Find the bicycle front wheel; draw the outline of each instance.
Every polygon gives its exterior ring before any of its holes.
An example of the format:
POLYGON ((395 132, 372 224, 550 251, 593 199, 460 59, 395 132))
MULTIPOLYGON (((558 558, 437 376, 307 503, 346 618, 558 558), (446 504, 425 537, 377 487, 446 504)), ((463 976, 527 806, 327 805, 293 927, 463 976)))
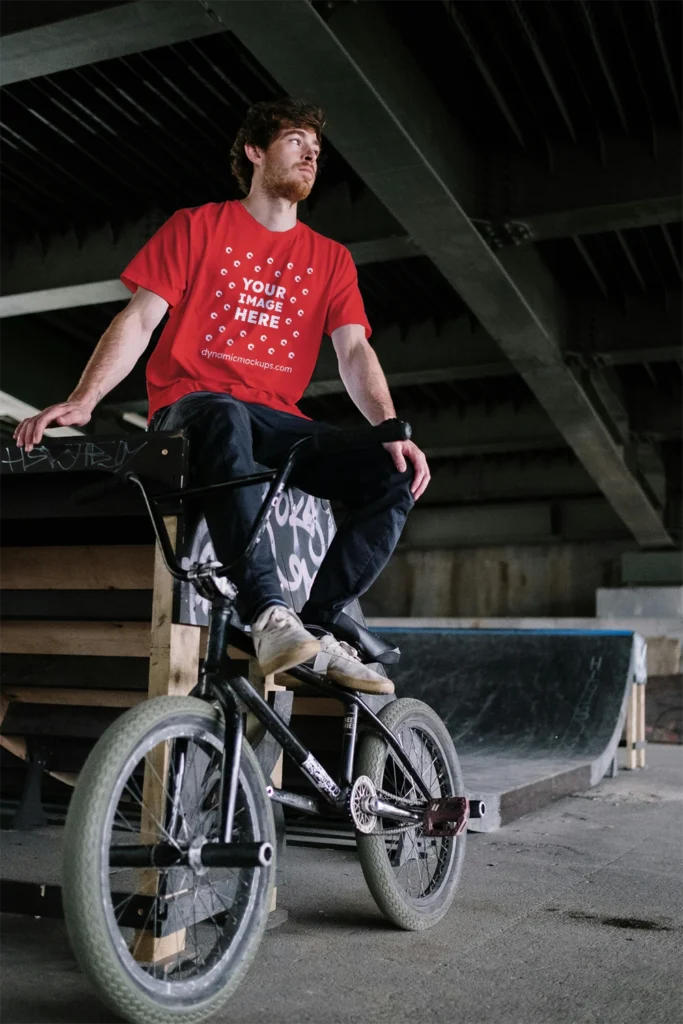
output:
MULTIPOLYGON (((115 846, 164 843, 186 850, 194 840, 218 838, 219 802, 222 748, 222 716, 216 708, 195 698, 158 697, 123 714, 98 742, 82 770, 72 798, 66 823, 63 868, 63 903, 68 934, 79 964, 104 1003, 133 1024, 196 1024, 217 1012, 237 987, 258 949, 268 918, 275 870, 274 862, 258 868, 111 867, 111 851, 115 846)), ((253 751, 245 741, 241 760, 233 836, 235 843, 270 842, 275 849, 275 827, 264 780, 253 751)))
MULTIPOLYGON (((458 837, 426 837, 420 825, 401 827, 393 820, 378 818, 372 834, 356 833, 357 846, 364 876, 377 905, 389 920, 405 930, 422 930, 436 924, 448 910, 455 895, 462 869, 466 838, 465 833, 458 837)), ((385 706, 377 716, 399 740, 404 752, 434 798, 465 796, 464 784, 457 755, 450 736, 438 715, 427 705, 416 699, 398 699, 385 706)), ((365 735, 359 747, 356 774, 365 776, 390 799, 396 797, 417 809, 424 809, 425 799, 381 735, 373 732, 365 735)))

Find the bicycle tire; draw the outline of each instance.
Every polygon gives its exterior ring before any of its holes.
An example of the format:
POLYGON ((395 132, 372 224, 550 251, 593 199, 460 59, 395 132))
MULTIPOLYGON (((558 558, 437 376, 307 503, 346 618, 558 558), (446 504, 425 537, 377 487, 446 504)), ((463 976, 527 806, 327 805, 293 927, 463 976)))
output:
MULTIPOLYGON (((374 900, 384 915, 397 926, 405 930, 423 930, 436 924, 447 912, 455 896, 462 870, 466 843, 466 832, 456 838, 429 840, 421 837, 420 826, 407 832, 417 837, 414 844, 417 863, 428 849, 438 850, 437 857, 446 849, 446 861, 435 890, 420 897, 405 891, 405 886, 399 883, 401 868, 397 871, 392 859, 396 860, 395 852, 389 848, 391 840, 387 835, 356 833, 357 848, 364 876, 374 900), (419 842, 423 843, 422 851, 416 848, 419 842)), ((465 796, 464 782, 457 755, 451 738, 438 715, 426 703, 410 698, 392 701, 381 710, 378 717, 391 732, 398 735, 410 730, 421 736, 420 742, 441 760, 443 781, 430 787, 434 796, 465 796)), ((389 746, 379 733, 367 732, 360 741, 355 774, 368 776, 378 790, 391 791, 392 786, 387 784, 388 763, 391 759, 392 771, 397 763, 391 756, 389 746)), ((395 826, 396 822, 384 820, 385 827, 395 826)), ((384 819, 379 819, 375 829, 380 831, 384 819)))
MULTIPOLYGON (((155 741, 162 743, 168 731, 194 731, 219 752, 222 748, 220 711, 205 702, 191 697, 158 697, 124 713, 98 741, 81 772, 70 805, 66 823, 62 873, 64 914, 70 942, 81 968, 103 1002, 132 1024, 197 1024, 217 1012, 235 991, 258 950, 267 923, 275 874, 275 862, 257 870, 253 879, 246 882, 249 893, 243 924, 236 930, 239 937, 232 955, 204 993, 200 984, 192 997, 178 998, 177 990, 166 997, 150 988, 140 972, 132 970, 120 930, 115 934, 118 923, 104 890, 110 863, 104 861, 108 831, 112 830, 121 778, 140 751, 153 750, 155 741)), ((264 779, 253 750, 244 742, 241 762, 239 791, 248 813, 248 822, 255 840, 270 842, 275 850, 275 826, 264 779)))

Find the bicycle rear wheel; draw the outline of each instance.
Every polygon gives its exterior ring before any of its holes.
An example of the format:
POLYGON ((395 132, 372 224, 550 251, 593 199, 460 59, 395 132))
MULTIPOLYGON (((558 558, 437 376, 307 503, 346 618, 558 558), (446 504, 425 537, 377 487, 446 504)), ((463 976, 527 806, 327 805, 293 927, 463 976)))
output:
MULTIPOLYGON (((143 704, 121 716, 96 744, 79 778, 67 816, 63 866, 63 903, 69 937, 78 961, 103 1002, 133 1024, 195 1024, 217 1012, 239 984, 257 950, 267 922, 275 870, 274 862, 259 868, 209 868, 199 874, 189 867, 155 868, 114 868, 109 864, 112 846, 165 842, 186 849, 194 839, 217 839, 223 718, 215 708, 195 698, 160 697, 143 704)), ((263 776, 251 748, 245 742, 241 759, 233 842, 270 842, 275 849, 275 828, 263 776)))
MULTIPOLYGON (((421 826, 399 827, 395 821, 378 818, 374 834, 356 833, 357 846, 364 876, 378 907, 397 926, 407 930, 422 930, 436 924, 448 910, 454 898, 461 874, 465 850, 466 836, 441 838, 424 836, 421 826)), ((403 749, 434 798, 465 796, 465 788, 456 752, 449 734, 438 715, 427 705, 415 699, 399 699, 385 706, 378 716, 386 727, 397 736, 403 749)), ((422 810, 426 801, 380 734, 365 734, 359 748, 355 774, 367 776, 376 788, 422 810)))

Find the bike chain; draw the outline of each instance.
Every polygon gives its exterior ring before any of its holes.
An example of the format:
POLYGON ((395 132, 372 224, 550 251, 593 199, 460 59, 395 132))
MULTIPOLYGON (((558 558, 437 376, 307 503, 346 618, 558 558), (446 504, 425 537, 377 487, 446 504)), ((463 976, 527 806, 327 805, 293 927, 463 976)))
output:
MULTIPOLYGON (((369 835, 373 836, 396 835, 421 826, 421 822, 407 822, 388 829, 373 830, 369 835)), ((378 788, 376 796, 386 799, 399 805, 404 804, 407 808, 417 810, 420 808, 409 800, 409 798, 401 797, 378 788)), ((380 816, 378 815, 378 821, 380 816)))

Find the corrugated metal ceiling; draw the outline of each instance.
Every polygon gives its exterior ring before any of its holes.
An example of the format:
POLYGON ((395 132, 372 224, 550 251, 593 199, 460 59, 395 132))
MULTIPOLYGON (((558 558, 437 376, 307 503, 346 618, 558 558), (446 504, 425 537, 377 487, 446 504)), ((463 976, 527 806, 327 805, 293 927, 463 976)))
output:
POLYGON ((538 248, 551 269, 562 282, 570 296, 603 298, 624 305, 627 296, 640 294, 665 301, 667 294, 680 291, 683 280, 682 263, 682 250, 683 236, 680 223, 594 234, 538 243, 538 248))
POLYGON ((480 148, 500 148, 501 142, 549 155, 554 144, 570 141, 599 149, 601 136, 612 134, 654 138, 657 127, 681 124, 680 75, 681 3, 652 0, 508 0, 478 3, 447 0, 443 3, 408 0, 383 6, 450 109, 480 148))
MULTIPOLYGON (((1 204, 4 238, 49 237, 73 227, 82 236, 108 221, 117 227, 155 207, 167 211, 238 195, 229 170, 229 149, 248 103, 277 94, 277 85, 228 32, 5 87, 0 128, 4 149, 1 204)), ((681 125, 680 52, 681 3, 613 0, 503 0, 493 3, 403 1, 382 6, 477 151, 518 148, 549 164, 555 145, 570 143, 599 154, 605 135, 630 136, 656 147, 658 129, 681 125)), ((662 300, 681 288, 681 224, 542 242, 538 248, 570 297, 593 296, 624 304, 626 296, 643 294, 662 300)), ((459 299, 426 257, 360 267, 360 281, 374 327, 432 319, 438 324, 463 309, 459 299)), ((416 405, 515 397, 522 385, 514 376, 495 380, 406 389, 416 405)), ((342 158, 328 146, 328 161, 305 219, 341 188, 349 207, 369 202, 366 188, 342 158)), ((112 304, 46 314, 44 321, 93 346, 118 307, 112 304)), ((384 223, 388 234, 400 234, 400 228, 372 197, 374 223, 384 223)), ((3 31, 25 27, 18 4, 3 31)), ((347 219, 337 216, 337 235, 343 242, 347 219)), ((112 4, 71 4, 81 12, 112 4)), ((327 413, 344 398, 323 399, 327 413)), ((59 3, 61 17, 69 5, 59 3)))

